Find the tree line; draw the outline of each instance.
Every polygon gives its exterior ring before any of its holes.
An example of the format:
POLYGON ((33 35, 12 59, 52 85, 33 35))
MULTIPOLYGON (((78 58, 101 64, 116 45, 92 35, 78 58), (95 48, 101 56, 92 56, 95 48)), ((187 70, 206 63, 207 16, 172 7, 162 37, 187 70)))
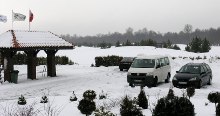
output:
POLYGON ((106 43, 109 45, 115 45, 118 41, 121 43, 126 43, 127 39, 128 40, 132 43, 136 43, 138 42, 140 43, 145 40, 152 39, 152 40, 157 42, 158 43, 162 43, 169 40, 170 41, 174 44, 189 44, 189 43, 192 39, 196 37, 205 38, 209 41, 210 41, 210 44, 217 45, 219 45, 220 43, 220 38, 219 40, 220 34, 220 27, 216 29, 212 28, 208 29, 195 29, 194 31, 192 25, 188 24, 186 25, 185 25, 182 31, 178 32, 169 32, 162 34, 162 33, 151 30, 149 30, 146 28, 141 29, 137 31, 135 31, 131 28, 126 29, 125 33, 121 33, 117 32, 105 34, 98 34, 94 36, 86 36, 72 35, 72 36, 69 34, 61 35, 61 37, 75 45, 93 46, 97 46, 97 45, 102 43, 106 43))

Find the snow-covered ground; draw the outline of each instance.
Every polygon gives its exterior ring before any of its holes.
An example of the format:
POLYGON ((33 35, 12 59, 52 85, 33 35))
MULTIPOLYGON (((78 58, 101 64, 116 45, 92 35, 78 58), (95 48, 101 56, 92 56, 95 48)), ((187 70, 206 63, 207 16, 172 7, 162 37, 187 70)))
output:
MULTIPOLYGON (((209 53, 190 53, 183 50, 175 50, 162 48, 146 47, 143 46, 139 47, 131 46, 133 47, 114 47, 107 49, 84 47, 77 47, 73 50, 58 51, 57 55, 65 55, 78 64, 74 65, 57 65, 57 77, 46 77, 46 72, 43 72, 45 66, 37 66, 37 80, 27 80, 27 65, 16 65, 15 69, 19 70, 18 84, 8 83, 6 82, 0 85, 0 105, 1 109, 4 107, 15 106, 18 98, 22 93, 26 99, 27 97, 27 103, 30 104, 37 101, 36 107, 44 107, 44 105, 40 104, 40 98, 45 94, 49 96, 50 103, 62 112, 58 116, 80 116, 82 115, 77 108, 78 102, 82 97, 83 92, 89 89, 95 90, 98 96, 103 91, 108 95, 107 99, 103 100, 96 99, 95 101, 97 106, 108 103, 115 107, 108 107, 113 113, 120 115, 119 111, 120 107, 119 102, 122 97, 126 95, 136 98, 140 91, 140 87, 130 88, 126 80, 127 71, 119 71, 118 66, 106 67, 90 67, 91 64, 94 64, 94 57, 99 56, 115 55, 124 56, 131 56, 133 57, 139 54, 143 54, 156 55, 156 54, 167 55, 171 57, 178 57, 174 60, 170 59, 171 61, 172 70, 171 74, 174 75, 176 70, 179 70, 180 67, 189 62, 205 62, 209 64, 213 72, 213 84, 210 86, 205 86, 200 89, 196 89, 195 95, 190 99, 195 107, 196 116, 210 116, 215 115, 215 107, 213 103, 209 103, 207 99, 208 94, 213 91, 220 91, 220 78, 217 77, 220 75, 219 66, 220 68, 220 60, 216 60, 216 56, 220 56, 220 47, 213 47, 209 53), (208 59, 196 60, 193 61, 188 58, 183 59, 182 57, 196 57, 198 56, 202 57, 206 56, 208 59), (70 102, 69 99, 72 93, 73 90, 78 98, 77 102, 70 102), (208 103, 208 105, 204 104, 208 103)), ((150 109, 143 110, 144 115, 151 115, 151 111, 159 98, 164 97, 172 85, 171 83, 161 83, 157 87, 149 88, 145 87, 144 89, 149 98, 150 109)), ((175 95, 181 96, 184 90, 182 89, 174 88, 175 95)), ((47 56, 42 50, 37 56, 47 56)), ((0 109, 0 115, 4 114, 4 111, 0 109)), ((179 46, 184 50, 184 44, 179 46)))

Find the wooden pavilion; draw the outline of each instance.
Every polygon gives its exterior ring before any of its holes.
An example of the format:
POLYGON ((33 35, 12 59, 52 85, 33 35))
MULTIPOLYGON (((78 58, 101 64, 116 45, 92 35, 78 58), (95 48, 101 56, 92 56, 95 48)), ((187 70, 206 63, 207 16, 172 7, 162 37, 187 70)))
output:
POLYGON ((47 76, 53 77, 56 76, 56 72, 55 55, 58 50, 63 49, 74 49, 74 46, 70 43, 50 32, 40 31, 28 31, 14 30, 10 30, 0 35, 0 51, 4 60, 4 81, 8 81, 11 82, 11 73, 14 69, 13 58, 17 51, 24 51, 27 55, 27 78, 30 79, 36 79, 36 67, 37 61, 36 63, 37 54, 40 50, 44 50, 46 52, 47 56, 47 76))

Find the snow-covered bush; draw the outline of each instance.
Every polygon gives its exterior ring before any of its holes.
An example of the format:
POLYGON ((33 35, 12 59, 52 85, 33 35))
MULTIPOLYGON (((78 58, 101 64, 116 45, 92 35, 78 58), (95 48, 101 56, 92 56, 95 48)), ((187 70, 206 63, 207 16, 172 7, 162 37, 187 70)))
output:
POLYGON ((74 90, 72 94, 70 97, 70 101, 77 101, 77 98, 74 92, 74 90))
POLYGON ((24 96, 22 94, 18 99, 18 104, 21 105, 25 105, 26 104, 26 100, 24 96))
POLYGON ((109 111, 107 111, 103 108, 105 107, 100 107, 100 108, 95 110, 94 115, 97 116, 116 116, 114 114, 109 111))
POLYGON ((96 92, 93 90, 88 90, 84 92, 83 95, 84 99, 93 100, 96 98, 96 92))
POLYGON ((130 98, 126 95, 123 99, 121 104, 120 105, 120 112, 121 116, 143 116, 142 112, 141 112, 140 108, 137 107, 130 98))
POLYGON ((78 108, 82 114, 86 114, 86 116, 89 115, 93 114, 92 113, 96 108, 95 102, 91 100, 85 99, 83 99, 80 101, 79 102, 78 108))
POLYGON ((25 105, 21 107, 21 106, 13 104, 8 104, 5 106, 1 106, 0 112, 1 116, 39 116, 37 115, 41 113, 39 109, 36 108, 37 103, 35 102, 29 105, 25 105))
POLYGON ((99 94, 99 99, 106 99, 107 97, 107 93, 104 93, 103 89, 100 95, 99 94))
POLYGON ((215 107, 216 105, 220 100, 220 96, 219 92, 210 92, 208 95, 208 100, 213 103, 215 103, 215 107))
POLYGON ((143 89, 142 88, 138 96, 138 103, 139 107, 143 107, 141 108, 146 109, 148 108, 148 100, 143 89))
POLYGON ((40 103, 48 103, 48 98, 45 94, 44 96, 42 96, 40 103))

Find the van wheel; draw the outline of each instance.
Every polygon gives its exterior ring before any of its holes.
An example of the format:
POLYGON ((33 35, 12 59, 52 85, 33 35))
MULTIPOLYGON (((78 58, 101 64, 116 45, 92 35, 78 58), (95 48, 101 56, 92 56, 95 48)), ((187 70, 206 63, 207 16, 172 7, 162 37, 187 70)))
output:
POLYGON ((165 78, 165 83, 169 83, 170 79, 170 74, 168 74, 166 80, 165 78))
POLYGON ((129 87, 130 85, 133 89, 135 87, 134 84, 130 83, 129 82, 129 87))
POLYGON ((156 76, 154 79, 153 85, 152 83, 152 87, 156 87, 157 85, 158 80, 156 76))
POLYGON ((123 69, 120 69, 120 71, 123 71, 123 69))

